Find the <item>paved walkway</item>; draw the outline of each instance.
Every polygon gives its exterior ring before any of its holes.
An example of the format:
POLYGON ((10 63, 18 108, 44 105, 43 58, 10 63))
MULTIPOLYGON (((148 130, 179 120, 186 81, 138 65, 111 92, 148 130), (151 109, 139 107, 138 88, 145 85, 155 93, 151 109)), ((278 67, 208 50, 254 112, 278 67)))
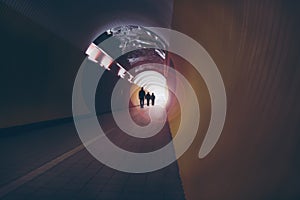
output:
MULTIPOLYGON (((91 156, 83 146, 77 135, 73 123, 67 123, 65 124, 27 132, 14 134, 9 136, 1 136, 0 141, 1 150, 0 154, 2 159, 0 169, 0 199, 87 199, 152 199, 168 199, 173 200, 180 199, 184 199, 184 194, 176 162, 165 168, 152 173, 135 174, 120 172, 110 168, 104 165, 91 156)), ((137 140, 121 134, 120 130, 116 128, 114 123, 111 123, 111 115, 107 114, 99 117, 100 123, 106 125, 105 129, 109 130, 109 138, 118 145, 129 150, 137 152, 144 152, 159 148, 171 140, 169 129, 167 125, 155 136, 149 139, 143 140, 137 140)), ((137 107, 131 112, 133 118, 141 117, 137 107)), ((147 117, 144 117, 141 123, 147 123, 147 117)))

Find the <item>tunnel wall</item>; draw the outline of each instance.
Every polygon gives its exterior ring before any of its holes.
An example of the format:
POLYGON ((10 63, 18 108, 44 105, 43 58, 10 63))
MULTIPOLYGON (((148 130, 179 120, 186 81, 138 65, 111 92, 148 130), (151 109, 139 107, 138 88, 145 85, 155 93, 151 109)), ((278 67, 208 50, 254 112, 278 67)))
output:
MULTIPOLYGON (((20 2, 14 1, 0 1, 0 10, 1 33, 0 42, 1 56, 0 79, 1 90, 0 99, 0 128, 5 128, 45 121, 72 117, 72 90, 76 74, 85 56, 85 51, 89 44, 105 30, 122 24, 135 22, 141 25, 170 27, 173 4, 173 0, 165 0, 158 4, 150 0, 136 1, 120 1, 116 0, 111 2, 103 1, 74 2, 70 4, 52 1, 24 1, 20 2)), ((104 78, 105 89, 96 95, 101 96, 108 96, 112 88, 111 79, 115 79, 114 75, 108 73, 104 78)), ((102 100, 101 106, 97 108, 98 113, 109 111, 109 99, 97 98, 102 100)))
MULTIPOLYGON (((201 77, 197 77, 194 69, 181 59, 174 59, 175 67, 185 75, 190 81, 195 90, 200 101, 201 115, 200 128, 194 142, 187 152, 180 158, 178 162, 185 193, 187 199, 217 199, 299 199, 300 195, 296 185, 300 185, 299 159, 300 147, 299 142, 300 92, 300 37, 300 8, 299 3, 293 1, 213 0, 187 0, 175 2, 172 28, 186 34, 198 41, 209 53, 219 68, 225 84, 227 96, 227 115, 225 125, 220 139, 210 154, 203 159, 198 159, 198 153, 207 129, 210 118, 210 99, 204 82, 201 77)), ((180 118, 170 120, 170 124, 173 134, 175 134, 180 118)))
POLYGON ((71 98, 73 83, 77 70, 84 57, 84 53, 67 42, 21 15, 1 4, 0 3, 1 15, 1 36, 0 40, 1 50, 1 76, 0 83, 1 87, 0 110, 0 128, 2 128, 67 117, 71 116, 71 98))
MULTIPOLYGON (((86 56, 83 51, 28 19, 13 11, 4 7, 2 9, 6 12, 4 17, 0 18, 3 30, 1 34, 1 58, 2 58, 0 83, 2 88, 0 102, 0 128, 6 128, 29 124, 35 124, 41 122, 52 121, 57 122, 61 119, 69 119, 72 115, 72 94, 73 86, 78 69, 86 56)), ((116 74, 106 71, 99 82, 95 97, 96 103, 95 105, 97 113, 100 114, 110 111, 111 93, 115 83, 119 79, 116 74)), ((95 63, 95 67, 103 71, 105 70, 95 63)))

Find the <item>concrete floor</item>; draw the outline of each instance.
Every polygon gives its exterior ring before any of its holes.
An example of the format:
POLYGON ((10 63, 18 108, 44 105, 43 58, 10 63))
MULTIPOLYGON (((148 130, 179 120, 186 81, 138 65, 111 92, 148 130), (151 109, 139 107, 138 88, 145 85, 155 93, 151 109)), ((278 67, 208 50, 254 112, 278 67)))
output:
MULTIPOLYGON (((174 200, 179 199, 185 199, 178 168, 177 162, 163 169, 150 173, 134 174, 121 172, 110 168, 104 165, 94 158, 83 146, 78 136, 73 123, 69 122, 64 124, 27 131, 9 135, 2 135, 0 142, 1 149, 0 154, 2 160, 0 167, 0 199, 111 199, 170 199, 174 200)), ((124 148, 132 149, 141 152, 159 148, 172 139, 167 125, 155 136, 141 144, 137 145, 136 140, 123 136, 118 128, 112 128, 116 125, 112 123, 107 123, 111 118, 110 113, 99 117, 100 124, 104 124, 106 129, 112 129, 109 136, 111 140, 117 143, 124 148)), ((137 117, 137 107, 133 114, 133 118, 137 117)))

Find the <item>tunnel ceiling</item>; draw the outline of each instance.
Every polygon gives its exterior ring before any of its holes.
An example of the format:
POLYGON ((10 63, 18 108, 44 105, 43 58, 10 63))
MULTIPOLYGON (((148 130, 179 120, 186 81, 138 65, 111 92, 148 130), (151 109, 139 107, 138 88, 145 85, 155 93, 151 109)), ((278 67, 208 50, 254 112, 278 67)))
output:
POLYGON ((117 55, 122 54, 122 56, 117 59, 127 70, 129 70, 134 67, 138 67, 136 68, 135 72, 145 70, 137 66, 147 63, 158 63, 162 64, 165 63, 166 57, 166 52, 161 49, 166 49, 167 45, 160 36, 145 28, 140 26, 132 25, 125 25, 127 26, 114 27, 108 30, 99 36, 93 43, 97 45, 109 55, 115 58, 114 54, 117 55), (112 37, 113 41, 109 42, 109 46, 106 45, 106 43, 101 43, 110 37, 112 37))
POLYGON ((74 1, 64 2, 66 1, 51 1, 45 0, 37 1, 23 0, 25 1, 9 0, 0 0, 1 3, 29 18, 36 23, 59 36, 82 50, 84 50, 95 38, 108 29, 125 24, 135 24, 145 26, 149 26, 170 27, 173 13, 173 0, 160 0, 159 3, 149 0, 140 0, 142 1, 129 0, 125 1, 121 0, 112 0, 108 1, 102 0, 74 1))

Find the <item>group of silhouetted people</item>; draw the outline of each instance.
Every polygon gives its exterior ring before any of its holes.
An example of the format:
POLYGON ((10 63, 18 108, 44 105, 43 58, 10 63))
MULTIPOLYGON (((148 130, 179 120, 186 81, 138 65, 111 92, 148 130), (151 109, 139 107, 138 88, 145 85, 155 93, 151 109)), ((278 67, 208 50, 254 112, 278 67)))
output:
POLYGON ((151 101, 152 106, 154 106, 155 102, 155 96, 153 92, 151 96, 149 92, 148 91, 146 95, 146 93, 143 88, 143 86, 139 92, 140 107, 143 108, 144 106, 144 101, 146 98, 147 104, 148 107, 150 104, 150 99, 151 101))

